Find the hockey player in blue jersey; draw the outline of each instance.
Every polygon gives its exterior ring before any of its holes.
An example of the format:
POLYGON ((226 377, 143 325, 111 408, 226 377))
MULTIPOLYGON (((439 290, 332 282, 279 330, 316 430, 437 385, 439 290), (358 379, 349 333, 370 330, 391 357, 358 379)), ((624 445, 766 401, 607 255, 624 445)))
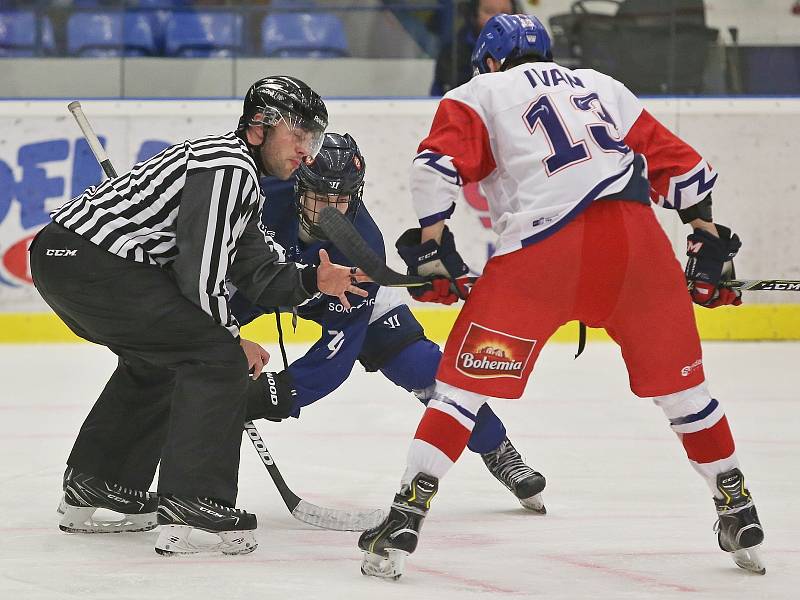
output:
MULTIPOLYGON (((320 323, 322 336, 303 356, 278 373, 272 373, 278 394, 294 397, 294 417, 299 416, 301 409, 330 394, 346 380, 357 360, 370 372, 379 371, 391 381, 426 403, 432 390, 441 353, 437 345, 428 339, 404 300, 406 295, 398 289, 362 284, 369 294, 347 309, 335 298, 317 297, 297 308, 298 316, 320 323)), ((319 211, 327 205, 334 206, 352 220, 356 228, 372 249, 385 259, 384 238, 362 201, 365 169, 365 160, 352 136, 327 133, 317 157, 302 164, 296 173, 293 187, 269 179, 261 180, 268 199, 262 214, 262 223, 278 249, 285 252, 285 260, 316 265, 320 249, 326 249, 332 261, 344 265, 352 264, 328 241, 317 223, 319 211)), ((524 508, 542 514, 546 512, 540 494, 545 486, 545 478, 527 465, 507 437, 504 425, 486 404, 479 412, 468 445, 469 449, 480 454, 489 471, 518 498, 524 508)), ((231 298, 231 307, 241 326, 277 307, 256 307, 236 291, 231 298)))

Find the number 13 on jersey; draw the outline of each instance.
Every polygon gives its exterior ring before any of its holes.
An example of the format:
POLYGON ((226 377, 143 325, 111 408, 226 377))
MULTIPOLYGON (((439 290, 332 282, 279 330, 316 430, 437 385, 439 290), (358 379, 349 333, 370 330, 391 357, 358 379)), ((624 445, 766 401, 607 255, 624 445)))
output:
MULTIPOLYGON (((592 158, 585 139, 573 139, 566 121, 550 97, 546 94, 541 96, 526 109, 523 118, 531 135, 540 128, 551 148, 551 154, 543 160, 547 175, 552 176, 563 169, 592 158)), ((602 105, 596 93, 593 92, 582 96, 571 96, 569 106, 572 110, 593 113, 600 121, 585 125, 589 138, 604 152, 617 152, 625 155, 631 149, 620 139, 616 125, 609 114, 602 105)), ((569 119, 570 124, 579 123, 584 126, 584 121, 576 116, 569 119)))

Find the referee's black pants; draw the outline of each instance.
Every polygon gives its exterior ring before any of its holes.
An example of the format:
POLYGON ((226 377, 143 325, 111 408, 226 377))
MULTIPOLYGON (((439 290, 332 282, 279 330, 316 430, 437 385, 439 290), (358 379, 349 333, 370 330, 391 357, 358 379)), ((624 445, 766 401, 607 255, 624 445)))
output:
POLYGON ((165 269, 128 260, 110 253, 53 222, 42 230, 30 248, 31 272, 36 289, 76 335, 109 348, 119 357, 118 365, 81 428, 67 463, 80 471, 136 489, 148 489, 160 460, 158 493, 190 497, 209 496, 234 506, 236 498, 241 436, 248 403, 257 403, 263 387, 249 378, 247 360, 238 342, 206 313, 182 295, 165 269))

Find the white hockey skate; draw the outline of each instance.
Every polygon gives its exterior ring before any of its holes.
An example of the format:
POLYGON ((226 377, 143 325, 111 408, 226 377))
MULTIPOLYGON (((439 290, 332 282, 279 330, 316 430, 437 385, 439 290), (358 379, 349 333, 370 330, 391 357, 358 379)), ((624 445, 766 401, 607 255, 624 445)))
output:
POLYGON ((64 477, 64 494, 57 510, 61 517, 59 528, 66 533, 115 533, 148 531, 157 527, 156 510, 158 501, 156 495, 147 491, 135 490, 116 483, 108 482, 68 467, 64 477), (100 517, 95 513, 101 509, 121 516, 122 518, 100 517))
POLYGON ((217 535, 221 541, 215 544, 198 544, 189 538, 194 527, 187 525, 165 525, 161 527, 160 534, 155 546, 155 551, 162 556, 172 556, 191 555, 201 553, 213 553, 220 552, 226 555, 246 554, 254 551, 258 547, 253 530, 225 531, 210 532, 217 535))
POLYGON ((68 504, 63 497, 57 510, 58 514, 62 515, 59 524, 59 528, 66 533, 116 533, 149 531, 157 527, 156 512, 138 514, 123 514, 121 519, 99 518, 95 514, 99 507, 89 507, 73 506, 68 504))
POLYGON ((715 526, 720 548, 724 551, 730 553, 736 565, 752 573, 762 575, 766 574, 766 567, 760 556, 759 549, 765 537, 751 496, 744 483, 743 475, 738 468, 717 475, 717 487, 723 498, 714 498, 718 516, 715 526))
POLYGON ((226 555, 238 555, 253 552, 258 546, 254 534, 257 524, 256 516, 245 511, 227 506, 208 498, 179 498, 172 496, 161 496, 157 516, 158 522, 161 526, 160 534, 155 546, 156 553, 163 556, 177 556, 220 552, 226 555), (198 543, 189 537, 195 529, 218 536, 220 541, 215 543, 198 543))

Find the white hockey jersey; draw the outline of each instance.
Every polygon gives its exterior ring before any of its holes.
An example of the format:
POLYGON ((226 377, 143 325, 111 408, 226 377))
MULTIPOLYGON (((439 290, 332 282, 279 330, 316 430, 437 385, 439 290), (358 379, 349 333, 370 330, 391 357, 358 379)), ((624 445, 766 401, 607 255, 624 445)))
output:
POLYGON ((645 156, 651 201, 668 208, 685 209, 706 197, 717 178, 713 170, 694 150, 655 120, 623 84, 604 74, 589 69, 571 70, 554 63, 525 63, 507 71, 481 75, 445 94, 440 103, 428 137, 420 144, 411 172, 411 194, 422 227, 451 216, 460 185, 480 180, 488 201, 493 230, 499 235, 496 254, 507 253, 545 238, 573 219, 594 200, 622 192, 633 174, 634 152, 645 156))

